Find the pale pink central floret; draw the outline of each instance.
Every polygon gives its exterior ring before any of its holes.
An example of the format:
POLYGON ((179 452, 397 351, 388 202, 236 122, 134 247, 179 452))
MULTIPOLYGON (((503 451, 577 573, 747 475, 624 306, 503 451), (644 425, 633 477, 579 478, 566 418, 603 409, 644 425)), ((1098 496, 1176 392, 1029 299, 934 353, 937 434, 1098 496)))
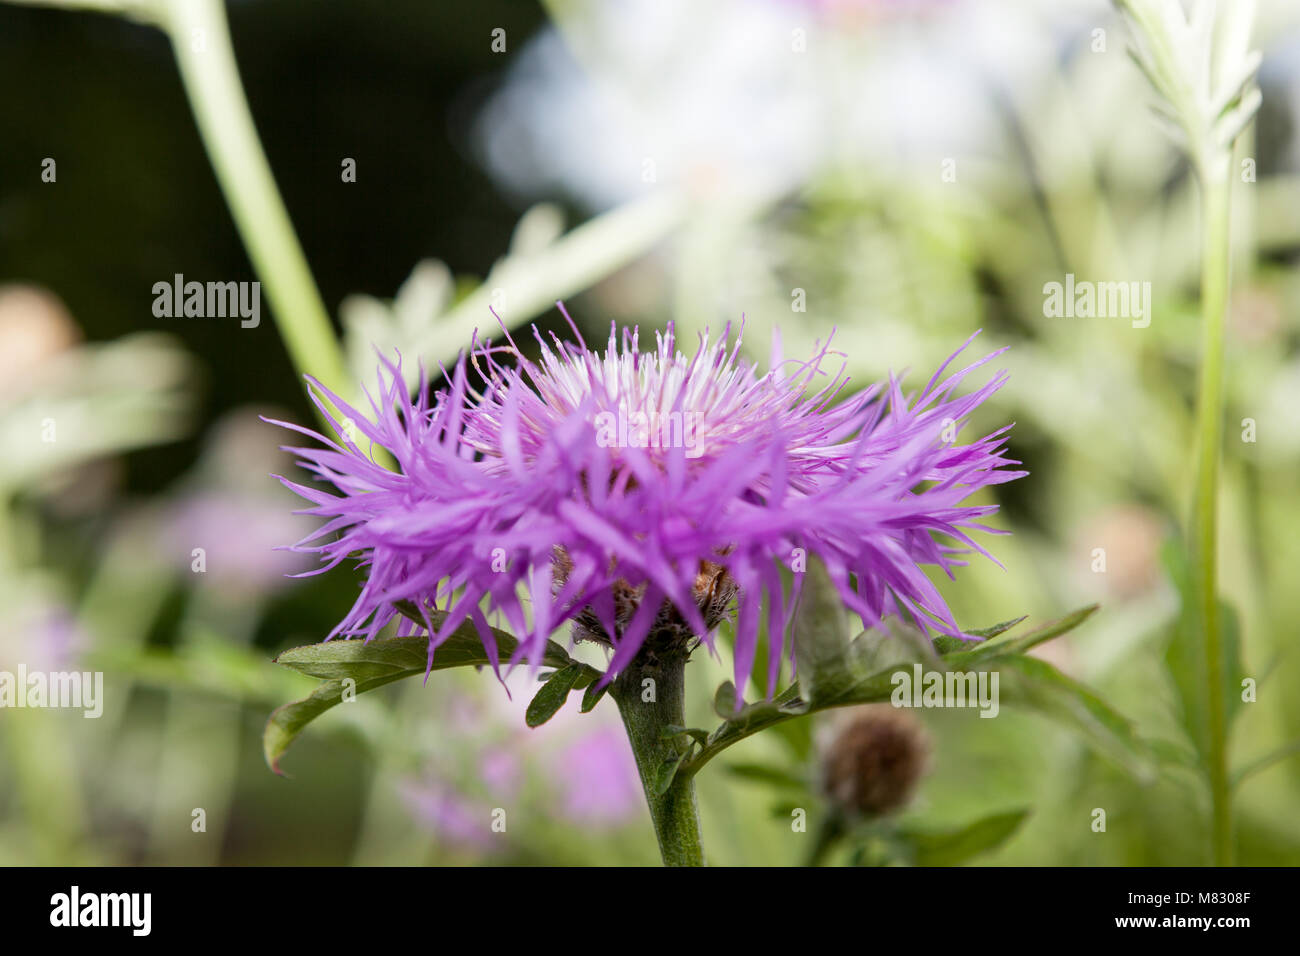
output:
MULTIPOLYGON (((841 367, 812 402, 822 414, 800 415, 797 407, 810 401, 805 390, 812 379, 821 374, 820 361, 829 353, 824 349, 809 363, 798 363, 790 378, 776 353, 770 371, 760 377, 751 363, 739 358, 740 336, 728 347, 728 329, 718 341, 710 342, 707 330, 701 337, 699 350, 691 357, 678 350, 672 333, 655 332, 656 349, 640 353, 638 331, 626 329, 621 349, 613 328, 604 353, 557 342, 555 350, 542 341, 540 361, 524 365, 537 401, 524 400, 520 408, 520 423, 539 436, 578 415, 591 423, 602 446, 614 449, 632 447, 644 449, 652 461, 666 448, 683 448, 688 459, 712 457, 753 437, 757 430, 769 430, 774 421, 813 426, 794 429, 792 446, 819 444, 827 438, 828 422, 822 410, 846 382, 841 367)), ((833 416, 833 423, 842 423, 844 416, 833 416)))

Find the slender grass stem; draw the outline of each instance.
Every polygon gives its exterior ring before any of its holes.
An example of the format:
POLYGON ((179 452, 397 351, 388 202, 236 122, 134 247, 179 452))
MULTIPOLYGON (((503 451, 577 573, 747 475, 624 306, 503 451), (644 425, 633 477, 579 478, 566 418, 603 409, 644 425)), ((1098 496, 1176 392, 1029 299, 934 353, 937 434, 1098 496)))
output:
POLYGON ((1234 857, 1231 811, 1231 795, 1227 751, 1227 705, 1224 682, 1223 638, 1219 611, 1217 566, 1218 522, 1217 508, 1219 465, 1223 431, 1223 395, 1224 331, 1228 299, 1230 259, 1230 180, 1225 173, 1207 173, 1203 168, 1201 178, 1203 208, 1201 297, 1202 301, 1202 356, 1197 411, 1197 453, 1191 541, 1198 619, 1206 665, 1204 669, 1209 720, 1208 771, 1212 809, 1212 845, 1215 865, 1230 866, 1234 857))
POLYGON ((269 297, 274 319, 296 371, 311 375, 336 394, 350 397, 356 391, 349 381, 340 346, 279 193, 255 129, 239 77, 223 5, 219 0, 170 0, 161 24, 168 33, 204 145, 253 265, 269 297))

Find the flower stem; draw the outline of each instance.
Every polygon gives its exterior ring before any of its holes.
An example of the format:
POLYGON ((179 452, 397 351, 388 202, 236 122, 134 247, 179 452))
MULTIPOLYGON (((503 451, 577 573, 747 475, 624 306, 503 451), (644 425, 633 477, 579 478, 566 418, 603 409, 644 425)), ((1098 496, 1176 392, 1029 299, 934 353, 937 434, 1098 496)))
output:
POLYGON ((1230 180, 1225 170, 1200 177, 1203 209, 1202 260, 1202 356, 1197 411, 1197 462, 1191 537, 1193 570, 1198 605, 1196 610, 1206 665, 1204 669, 1209 719, 1208 772, 1212 810, 1212 841, 1214 865, 1232 865, 1233 852, 1231 793, 1227 755, 1227 702, 1225 697, 1223 647, 1218 600, 1217 563, 1217 502, 1219 462, 1223 431, 1223 351, 1229 280, 1230 180))
POLYGON ((630 741, 650 811, 664 864, 668 866, 703 866, 704 860, 693 777, 677 773, 664 793, 660 793, 657 784, 661 767, 678 756, 678 742, 664 732, 670 726, 685 727, 685 656, 653 661, 636 661, 622 672, 612 684, 610 692, 616 702, 630 741))
POLYGON ((162 25, 169 35, 195 119, 218 180, 255 270, 267 291, 275 321, 295 369, 301 374, 310 374, 336 394, 350 397, 355 391, 348 380, 340 346, 279 193, 256 132, 238 74, 223 5, 219 0, 173 0, 166 4, 162 25))
POLYGON ((847 831, 844 818, 836 811, 832 810, 822 821, 815 835, 813 844, 806 857, 804 865, 808 867, 819 867, 824 865, 847 831))

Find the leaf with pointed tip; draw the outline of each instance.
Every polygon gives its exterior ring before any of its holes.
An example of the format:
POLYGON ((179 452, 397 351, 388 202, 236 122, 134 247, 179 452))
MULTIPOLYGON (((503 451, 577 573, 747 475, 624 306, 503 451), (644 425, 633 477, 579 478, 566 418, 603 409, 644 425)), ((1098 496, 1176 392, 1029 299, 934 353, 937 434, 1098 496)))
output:
POLYGON ((809 788, 808 780, 790 771, 755 763, 730 763, 724 768, 733 775, 748 780, 763 783, 778 788, 805 791, 809 788))
MULTIPOLYGON (((307 724, 342 701, 346 690, 360 694, 411 675, 416 672, 396 672, 385 676, 356 681, 355 687, 349 688, 350 679, 330 680, 320 685, 307 698, 284 705, 272 713, 264 730, 263 739, 264 757, 269 767, 277 774, 284 775, 279 766, 279 760, 307 724)), ((421 666, 419 673, 424 673, 421 666)))
MULTIPOLYGON (((1184 543, 1174 538, 1165 544, 1162 553, 1164 565, 1180 597, 1181 608, 1171 632, 1165 659, 1178 698, 1181 721, 1198 753, 1205 756, 1209 751, 1211 710, 1205 693, 1208 682, 1204 632, 1200 625, 1190 560, 1184 543)), ((1225 714, 1229 727, 1241 705, 1240 693, 1242 673, 1238 621, 1234 610, 1221 599, 1218 603, 1222 679, 1219 691, 1226 701, 1225 714)))
MULTIPOLYGON (((341 701, 345 690, 360 694, 400 679, 459 666, 487 666, 492 663, 473 624, 465 623, 452 632, 435 651, 430 665, 427 635, 338 640, 292 648, 281 653, 274 661, 296 671, 326 681, 306 698, 284 705, 272 713, 263 734, 264 755, 273 772, 280 773, 279 760, 306 725, 341 701)), ((548 643, 543 660, 552 666, 563 667, 573 662, 559 645, 548 643)), ((503 660, 513 653, 518 642, 505 632, 493 629, 499 655, 503 660)), ((430 611, 435 628, 445 619, 445 612, 430 611)))
POLYGON ((1059 619, 1047 623, 1023 635, 1003 634, 1004 628, 991 638, 979 643, 967 643, 964 650, 945 654, 943 659, 946 666, 956 669, 999 658, 1024 653, 1040 644, 1074 630, 1099 609, 1099 605, 1094 604, 1079 609, 1059 619))
POLYGON ((1158 758, 1148 743, 1138 735, 1131 723, 1087 687, 1064 674, 1048 662, 1035 657, 1012 656, 998 659, 997 666, 1000 679, 999 697, 1003 702, 1029 706, 1061 721, 1078 732, 1099 752, 1130 772, 1140 781, 1149 782, 1154 780, 1158 758))
MULTIPOLYGON (((798 682, 773 699, 736 707, 735 688, 729 681, 718 687, 713 708, 724 721, 710 736, 707 744, 687 762, 686 772, 693 774, 724 749, 753 734, 803 714, 824 709, 889 701, 896 687, 895 674, 912 672, 913 663, 902 663, 863 673, 852 654, 844 670, 852 679, 839 682, 834 691, 811 703, 802 696, 798 682)), ((1109 754, 1130 756, 1127 765, 1144 775, 1152 754, 1130 729, 1126 721, 1082 685, 1074 683, 1045 664, 1050 672, 1034 671, 1047 687, 1031 687, 1020 696, 1082 729, 1093 732, 1092 738, 1109 754)), ((1001 666, 1004 661, 1029 661, 1028 670, 1044 662, 1022 656, 1024 651, 1076 627, 1098 609, 1093 604, 1020 636, 987 641, 971 649, 948 654, 925 669, 986 671, 1001 666)), ((1010 627, 996 626, 999 636, 1010 627)))
POLYGON ((990 851, 1001 845, 1016 832, 1029 814, 1028 808, 987 816, 963 827, 945 830, 937 830, 902 827, 895 833, 895 840, 902 845, 909 862, 917 866, 951 866, 960 864, 982 853, 990 851))
POLYGON ((527 707, 526 714, 526 722, 529 727, 535 728, 549 721, 559 710, 567 700, 568 696, 583 673, 584 664, 575 663, 555 671, 543 684, 527 707))
POLYGON ((689 748, 665 759, 660 765, 656 773, 654 784, 655 794, 662 797, 671 786, 680 765, 689 753, 689 748))
POLYGON ((584 692, 580 708, 580 713, 587 713, 593 710, 609 690, 610 684, 600 685, 598 680, 589 684, 584 692))
MULTIPOLYGON (((552 641, 547 641, 541 662, 542 665, 560 668, 572 663, 572 659, 564 648, 552 641)), ((497 646, 501 661, 507 660, 514 652, 518 645, 518 641, 506 632, 496 628, 489 628, 497 642, 497 646)), ((411 621, 422 627, 427 627, 425 618, 417 606, 409 601, 394 602, 394 607, 411 621)), ((452 637, 465 635, 479 641, 477 629, 469 621, 465 621, 453 632, 452 637)), ((429 610, 428 615, 435 631, 440 627, 447 617, 447 612, 438 610, 429 610)), ((416 635, 409 640, 427 640, 416 635)), ((435 655, 442 652, 444 644, 439 646, 435 655)))
MULTIPOLYGON (((1025 621, 1028 615, 1022 616, 984 628, 969 629, 964 632, 973 637, 988 640, 998 636, 1025 621)), ((968 650, 977 645, 973 642, 940 634, 933 641, 936 651, 941 655, 968 650)))

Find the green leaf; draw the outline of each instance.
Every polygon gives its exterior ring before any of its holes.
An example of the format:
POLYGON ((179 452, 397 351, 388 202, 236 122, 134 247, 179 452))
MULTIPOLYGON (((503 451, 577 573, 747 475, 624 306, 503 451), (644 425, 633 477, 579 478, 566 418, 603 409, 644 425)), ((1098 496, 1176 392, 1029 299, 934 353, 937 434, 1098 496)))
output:
MULTIPOLYGON (((915 625, 890 620, 884 628, 872 628, 861 633, 851 642, 835 681, 823 681, 822 688, 813 702, 832 699, 862 676, 900 665, 919 661, 932 666, 940 666, 939 657, 932 642, 915 625)), ((976 646, 966 641, 966 647, 976 646)))
MULTIPOLYGON (((540 664, 561 669, 571 663, 572 659, 564 648, 552 641, 547 641, 540 664)), ((502 660, 512 656, 519 642, 508 633, 496 628, 490 628, 496 640, 499 653, 502 660)), ((426 627, 424 616, 416 605, 408 601, 399 601, 394 604, 397 610, 412 621, 422 627, 426 627)), ((464 636, 479 642, 477 629, 467 620, 457 628, 444 644, 439 647, 436 654, 441 654, 451 639, 464 636)), ((439 628, 447 615, 445 611, 431 610, 427 613, 435 629, 439 628)), ((409 640, 419 640, 418 636, 409 640)), ((434 669, 440 669, 436 664, 434 669)))
POLYGON ((756 763, 730 763, 724 768, 733 775, 750 781, 759 782, 783 789, 795 789, 803 792, 808 790, 809 784, 805 778, 791 771, 756 763))
POLYGON ((1237 786, 1252 776, 1273 766, 1288 758, 1300 755, 1300 739, 1297 739, 1265 755, 1250 762, 1233 773, 1231 779, 1233 787, 1237 786))
MULTIPOLYGON (((345 690, 354 690, 357 695, 400 679, 459 666, 484 666, 492 663, 473 624, 466 622, 452 632, 434 652, 432 666, 428 661, 428 636, 380 637, 367 641, 363 639, 335 640, 288 649, 274 660, 298 672, 327 681, 306 698, 284 705, 272 713, 263 734, 264 757, 273 771, 280 773, 279 760, 306 725, 341 701, 345 690)), ((548 641, 542 662, 562 669, 573 663, 561 646, 548 641)), ((506 632, 493 629, 500 659, 508 659, 519 643, 506 632)), ((417 609, 410 604, 399 607, 405 615, 424 623, 417 609)), ((429 611, 435 629, 445 618, 445 612, 429 611)))
MULTIPOLYGON (((271 769, 278 774, 282 774, 279 764, 279 760, 307 724, 342 701, 351 679, 330 680, 320 685, 307 698, 284 705, 272 713, 264 730, 263 739, 264 756, 271 769)), ((356 682, 354 690, 358 695, 411 675, 410 673, 398 672, 389 675, 356 682)))
POLYGON ((1148 782, 1154 779, 1157 756, 1148 743, 1137 734, 1132 724, 1090 689, 1064 674, 1048 662, 1035 657, 1014 656, 998 659, 1000 679, 999 697, 1008 703, 1026 705, 1057 719, 1082 734, 1094 748, 1126 769, 1141 781, 1148 782))
POLYGON ((725 681, 716 690, 713 703, 714 712, 725 720, 729 720, 737 715, 738 711, 736 704, 736 689, 732 681, 725 681))
POLYGON ((804 573, 799 601, 793 620, 793 645, 799 681, 808 700, 816 701, 824 695, 833 694, 851 676, 846 672, 847 657, 851 636, 844 605, 823 563, 811 557, 804 573))
POLYGON ((689 748, 670 756, 661 763, 656 773, 654 785, 656 796, 663 796, 671 786, 680 765, 689 752, 689 748))
MULTIPOLYGON (((978 638, 989 639, 994 638, 1027 620, 1028 615, 1021 616, 987 627, 967 630, 966 633, 978 638)), ((963 646, 967 646, 969 642, 961 642, 963 646)))
MULTIPOLYGON (((1016 626, 1028 618, 1026 614, 1021 616, 986 628, 969 629, 964 632, 978 638, 989 639, 995 637, 1016 626)), ((972 646, 972 642, 940 634, 933 639, 935 650, 941 655, 956 652, 970 650, 972 646)))
MULTIPOLYGON (((1046 665, 1036 670, 1037 659, 1023 657, 1024 651, 1076 627, 1098 610, 1096 604, 1078 610, 1019 637, 1001 637, 1015 622, 1008 622, 986 629, 994 638, 967 649, 921 662, 926 670, 988 671, 1006 661, 1034 661, 1024 669, 1031 673, 1009 672, 1025 686, 1019 694, 1025 701, 1071 722, 1106 744, 1105 752, 1116 757, 1144 777, 1153 757, 1128 726, 1126 721, 1088 690, 1046 665), (1030 681, 1030 673, 1037 677, 1040 687, 1030 681)), ((729 681, 719 686, 713 707, 724 722, 712 732, 707 743, 687 763, 686 772, 693 774, 724 749, 753 734, 804 714, 830 708, 889 701, 895 689, 894 675, 911 672, 916 659, 873 669, 882 657, 868 632, 852 642, 838 666, 823 668, 820 695, 810 701, 797 682, 773 699, 737 707, 736 689, 729 681)), ((900 644, 893 650, 903 652, 900 644)))
POLYGON ((552 718, 564 704, 570 692, 582 675, 585 665, 575 663, 554 672, 543 684, 528 706, 526 712, 526 722, 529 727, 535 728, 545 723, 552 718))
POLYGON ((593 710, 608 691, 612 684, 607 684, 600 686, 594 681, 589 684, 584 692, 580 708, 580 713, 587 713, 593 710))
POLYGON ((1023 635, 1015 636, 1003 633, 1007 628, 1001 625, 994 636, 978 644, 967 643, 962 651, 945 654, 944 661, 948 666, 957 669, 1007 656, 1023 654, 1038 645, 1067 633, 1081 625, 1099 609, 1099 605, 1093 604, 1072 612, 1059 619, 1042 625, 1023 635))
MULTIPOLYGON (((797 696, 797 684, 774 698, 750 704, 741 703, 740 708, 736 707, 736 691, 733 683, 728 681, 720 685, 715 694, 714 703, 715 713, 726 721, 723 727, 745 728, 756 721, 762 721, 775 716, 786 716, 807 711, 807 704, 797 696)), ((711 736, 716 738, 718 731, 711 736)))
POLYGON ((661 736, 665 739, 670 739, 684 735, 688 736, 701 746, 708 742, 708 732, 702 729, 698 728, 683 727, 674 725, 668 725, 663 728, 661 736))
POLYGON ((899 828, 894 838, 901 843, 910 862, 918 866, 954 866, 997 847, 1013 835, 1030 813, 1027 808, 988 816, 964 827, 946 830, 899 828))
MULTIPOLYGON (((1180 598, 1181 608, 1171 633, 1165 659, 1179 703, 1180 720, 1198 753, 1203 757, 1209 752, 1210 714, 1206 693, 1208 681, 1204 633, 1198 622, 1197 606, 1189 557, 1182 541, 1172 538, 1162 549, 1162 559, 1180 598)), ((1222 653, 1221 664, 1222 680, 1220 693, 1225 696, 1227 721, 1229 728, 1241 705, 1241 681, 1243 673, 1240 657, 1239 622, 1234 609, 1220 599, 1218 606, 1222 653)))

